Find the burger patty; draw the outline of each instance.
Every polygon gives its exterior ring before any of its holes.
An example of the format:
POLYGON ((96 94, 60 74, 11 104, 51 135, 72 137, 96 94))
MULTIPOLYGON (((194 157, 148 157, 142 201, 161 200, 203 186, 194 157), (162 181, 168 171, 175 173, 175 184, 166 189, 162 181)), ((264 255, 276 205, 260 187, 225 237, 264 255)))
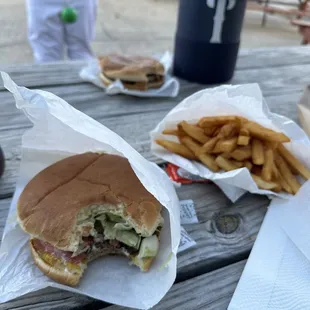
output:
POLYGON ((161 82, 163 80, 163 76, 154 74, 148 74, 147 77, 148 78, 148 82, 161 82))
MULTIPOLYGON (((147 74, 147 78, 149 83, 155 82, 159 82, 163 81, 163 77, 162 75, 152 74, 147 74)), ((122 82, 133 85, 138 84, 143 84, 143 85, 148 82, 141 81, 129 81, 121 79, 122 82)), ((109 80, 114 81, 117 79, 113 78, 112 78, 105 74, 105 75, 109 80)))
POLYGON ((105 240, 103 235, 101 233, 95 238, 91 236, 87 237, 83 237, 83 243, 81 246, 83 252, 75 256, 73 252, 61 250, 48 243, 38 239, 33 239, 32 242, 33 246, 38 253, 49 253, 57 258, 62 259, 67 262, 74 264, 79 264, 84 261, 90 261, 104 255, 115 254, 123 254, 127 256, 137 252, 137 250, 119 242, 118 240, 105 240))

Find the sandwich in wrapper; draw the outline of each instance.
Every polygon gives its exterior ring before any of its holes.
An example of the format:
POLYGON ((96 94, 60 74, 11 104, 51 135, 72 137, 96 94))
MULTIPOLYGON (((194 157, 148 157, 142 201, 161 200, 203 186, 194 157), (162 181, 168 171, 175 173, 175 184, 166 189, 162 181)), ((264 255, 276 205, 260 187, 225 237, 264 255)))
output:
POLYGON ((99 75, 104 85, 108 86, 116 80, 120 80, 126 89, 145 91, 151 88, 160 88, 164 83, 165 67, 158 60, 151 58, 139 56, 134 56, 126 57, 118 55, 107 55, 99 58, 100 67, 101 71, 99 75))
POLYGON ((67 285, 74 286, 78 284, 88 262, 105 255, 123 255, 129 258, 131 263, 137 266, 143 271, 148 271, 158 252, 160 232, 163 224, 163 219, 161 215, 162 206, 143 186, 132 169, 127 159, 116 155, 93 153, 89 152, 68 157, 51 165, 37 174, 27 185, 20 196, 17 207, 18 220, 22 229, 30 235, 30 240, 29 244, 34 261, 41 271, 54 280, 67 285))

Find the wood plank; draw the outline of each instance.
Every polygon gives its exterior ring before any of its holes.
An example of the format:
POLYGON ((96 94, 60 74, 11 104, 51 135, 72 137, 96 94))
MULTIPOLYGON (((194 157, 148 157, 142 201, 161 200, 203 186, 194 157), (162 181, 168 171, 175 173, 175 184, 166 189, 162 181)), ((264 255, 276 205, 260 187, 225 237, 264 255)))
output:
POLYGON ((64 310, 77 309, 100 309, 104 308, 109 305, 101 301, 96 300, 86 296, 65 291, 53 288, 46 288, 23 296, 3 304, 1 304, 1 310, 47 310, 45 309, 51 310, 66 309, 64 310))
POLYGON ((310 63, 309 57, 310 51, 310 46, 296 46, 292 47, 266 48, 255 48, 241 49, 239 53, 237 64, 237 69, 248 69, 269 68, 273 67, 286 66, 306 64, 310 63))
MULTIPOLYGON (((35 65, 31 63, 22 65, 21 64, 17 65, 0 65, 0 71, 7 72, 16 83, 23 86, 33 88, 33 87, 38 88, 54 85, 73 84, 81 83, 82 81, 79 76, 79 72, 86 63, 85 61, 63 61, 53 63, 39 64, 35 65)), ((1 82, 0 89, 1 90, 5 89, 4 88, 1 82)))
MULTIPOLYGON (((86 63, 79 61, 68 61, 66 62, 52 63, 36 65, 32 64, 16 65, 0 65, 0 71, 4 71, 10 74, 17 84, 32 88, 39 88, 67 84, 79 84, 82 82, 79 76, 79 72, 86 63)), ((239 55, 237 65, 237 69, 248 69, 261 68, 307 64, 309 64, 309 57, 310 47, 306 46, 303 47, 299 46, 297 47, 261 48, 249 49, 241 49, 239 55)), ((0 85, 0 90, 4 90, 3 85, 0 85)))
MULTIPOLYGON (((206 310, 204 309, 213 310, 226 310, 228 306, 245 265, 246 261, 242 261, 192 279, 174 285, 165 297, 154 307, 151 309, 158 310, 175 309, 180 310, 197 309, 206 310)), ((130 310, 130 308, 117 306, 116 305, 105 308, 105 310, 130 310)))

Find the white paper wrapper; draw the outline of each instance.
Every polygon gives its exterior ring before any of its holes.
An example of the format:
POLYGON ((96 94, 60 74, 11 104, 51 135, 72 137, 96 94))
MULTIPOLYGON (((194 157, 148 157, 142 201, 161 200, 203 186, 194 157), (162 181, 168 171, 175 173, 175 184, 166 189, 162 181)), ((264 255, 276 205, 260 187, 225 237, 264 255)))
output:
POLYGON ((198 220, 194 206, 194 201, 192 200, 184 200, 180 201, 180 209, 181 223, 182 225, 187 224, 191 224, 198 223, 198 220))
POLYGON ((310 296, 309 292, 310 282, 310 253, 309 249, 310 235, 310 228, 309 224, 310 212, 310 181, 308 181, 302 187, 296 195, 290 199, 286 200, 275 198, 269 207, 256 241, 229 306, 228 310, 246 310, 251 309, 256 310, 273 310, 310 309, 310 296))
POLYGON ((180 223, 179 202, 172 184, 164 172, 158 167, 145 159, 119 136, 110 130, 86 115, 75 109, 63 100, 52 94, 44 91, 27 89, 16 85, 7 74, 2 73, 5 87, 14 94, 17 107, 23 110, 26 115, 34 124, 33 128, 25 133, 22 140, 22 155, 19 179, 9 213, 0 250, 0 303, 48 286, 56 287, 87 295, 111 303, 142 309, 150 308, 160 301, 174 282, 176 274, 176 256, 180 239, 180 223), (73 154, 86 152, 87 151, 102 151, 127 157, 135 173, 147 190, 155 196, 165 208, 163 214, 165 221, 161 238, 160 251, 149 272, 145 273, 140 272, 138 268, 128 265, 128 259, 120 257, 108 257, 97 260, 90 264, 77 289, 58 284, 42 274, 35 265, 30 255, 28 244, 29 236, 21 230, 16 221, 16 202, 23 188, 32 177, 44 168, 57 161, 73 154), (169 257, 168 263, 163 267, 169 257))
POLYGON ((182 252, 196 245, 196 243, 189 235, 186 230, 182 227, 181 228, 181 238, 178 250, 178 253, 182 252))
POLYGON ((177 155, 169 152, 154 142, 155 139, 169 139, 176 142, 176 137, 161 134, 165 128, 169 129, 176 128, 177 123, 184 119, 190 122, 196 122, 203 116, 236 115, 243 116, 264 126, 278 131, 282 131, 290 137, 292 142, 285 144, 290 151, 308 167, 310 167, 310 142, 306 134, 298 125, 288 118, 270 112, 263 98, 258 84, 235 85, 237 86, 226 85, 210 89, 206 89, 198 92, 185 99, 167 114, 165 118, 161 121, 151 133, 152 150, 155 155, 184 169, 203 178, 209 179, 216 183, 230 199, 234 202, 243 194, 247 191, 254 193, 265 195, 273 195, 285 198, 290 196, 283 193, 277 194, 273 192, 258 189, 250 174, 246 168, 236 170, 227 172, 214 173, 203 165, 197 162, 188 160, 177 155))
POLYGON ((176 97, 179 92, 179 84, 178 80, 172 77, 168 72, 171 67, 172 63, 172 57, 171 53, 167 52, 160 56, 154 57, 157 59, 164 65, 165 69, 165 82, 160 89, 150 89, 146 91, 139 91, 126 89, 123 85, 120 80, 117 80, 113 83, 107 87, 102 82, 99 77, 100 69, 99 64, 97 59, 91 60, 85 68, 80 71, 80 76, 84 81, 88 81, 101 88, 105 89, 107 94, 111 95, 120 94, 124 94, 136 96, 141 97, 176 97))

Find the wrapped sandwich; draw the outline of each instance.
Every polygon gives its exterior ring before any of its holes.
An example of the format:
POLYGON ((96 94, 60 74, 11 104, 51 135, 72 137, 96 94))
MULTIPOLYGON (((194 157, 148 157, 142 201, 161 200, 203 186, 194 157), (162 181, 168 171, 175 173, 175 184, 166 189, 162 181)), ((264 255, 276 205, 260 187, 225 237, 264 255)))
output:
POLYGON ((118 55, 107 55, 99 58, 100 68, 100 78, 105 85, 108 86, 116 80, 120 80, 126 89, 145 91, 152 88, 160 88, 164 83, 165 77, 165 70, 163 64, 158 61, 158 60, 151 58, 139 56, 134 56, 126 57, 118 55))
POLYGON ((19 198, 17 209, 19 223, 23 230, 31 235, 29 244, 34 261, 41 271, 54 280, 67 285, 74 286, 78 284, 88 262, 106 255, 122 255, 128 257, 131 263, 137 266, 143 271, 148 271, 159 250, 159 240, 163 219, 161 215, 162 206, 143 186, 132 169, 127 159, 116 155, 93 153, 84 153, 66 158, 53 164, 40 172, 27 184, 19 198))

